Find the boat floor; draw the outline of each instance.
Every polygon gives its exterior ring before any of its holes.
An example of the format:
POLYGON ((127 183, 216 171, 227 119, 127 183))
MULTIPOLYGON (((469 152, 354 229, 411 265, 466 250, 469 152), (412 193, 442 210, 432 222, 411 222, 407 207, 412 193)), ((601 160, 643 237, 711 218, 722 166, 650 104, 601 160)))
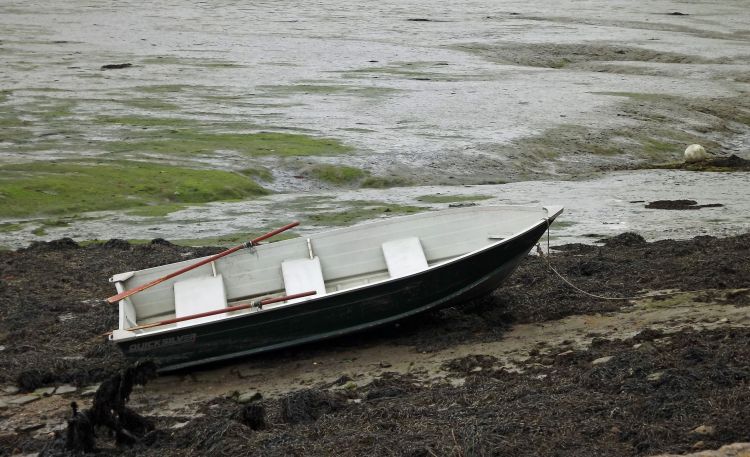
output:
MULTIPOLYGON (((325 283, 326 289, 326 294, 330 294, 358 288, 390 279, 388 271, 382 270, 375 272, 346 278, 336 281, 328 281, 325 283)), ((284 291, 280 290, 257 296, 250 296, 228 301, 227 307, 235 306, 249 303, 260 298, 267 298, 285 295, 284 291)), ((137 325, 143 325, 151 323, 174 318, 176 313, 170 312, 138 320, 137 325)), ((143 335, 160 332, 172 329, 177 328, 177 324, 170 324, 134 331, 138 335, 143 335)), ((246 314, 251 314, 259 311, 256 307, 225 313, 223 317, 231 317, 246 314)), ((264 306, 262 310, 267 310, 287 306, 290 304, 286 302, 273 304, 264 306)), ((458 256, 429 263, 430 268, 446 263, 460 256, 458 256)), ((188 326, 187 321, 182 323, 182 328, 188 326)))

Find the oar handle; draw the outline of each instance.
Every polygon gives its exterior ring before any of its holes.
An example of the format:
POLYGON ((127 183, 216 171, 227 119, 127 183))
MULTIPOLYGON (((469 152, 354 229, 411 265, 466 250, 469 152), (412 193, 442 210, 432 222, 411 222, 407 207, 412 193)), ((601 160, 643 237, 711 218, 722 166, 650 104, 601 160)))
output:
POLYGON ((107 298, 106 301, 111 304, 117 302, 134 294, 157 285, 163 282, 199 267, 212 262, 237 251, 241 249, 251 247, 262 241, 299 225, 299 221, 295 221, 291 223, 260 236, 252 240, 219 253, 188 266, 166 275, 153 281, 122 292, 107 298))
POLYGON ((247 304, 238 305, 191 315, 174 318, 152 323, 145 324, 125 329, 131 331, 143 329, 180 322, 234 311, 255 307, 261 307, 264 305, 305 297, 318 294, 315 290, 278 297, 257 300, 247 304))

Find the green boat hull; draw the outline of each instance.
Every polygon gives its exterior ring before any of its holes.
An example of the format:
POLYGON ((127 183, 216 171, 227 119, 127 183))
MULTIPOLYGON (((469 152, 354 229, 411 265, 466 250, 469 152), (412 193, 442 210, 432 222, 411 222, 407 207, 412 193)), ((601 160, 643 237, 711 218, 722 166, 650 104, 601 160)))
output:
POLYGON ((548 228, 544 221, 522 234, 461 258, 416 274, 313 299, 304 302, 160 333, 116 343, 127 357, 154 360, 162 372, 264 352, 359 331, 381 325, 436 308, 457 305, 495 290, 514 270, 548 228))

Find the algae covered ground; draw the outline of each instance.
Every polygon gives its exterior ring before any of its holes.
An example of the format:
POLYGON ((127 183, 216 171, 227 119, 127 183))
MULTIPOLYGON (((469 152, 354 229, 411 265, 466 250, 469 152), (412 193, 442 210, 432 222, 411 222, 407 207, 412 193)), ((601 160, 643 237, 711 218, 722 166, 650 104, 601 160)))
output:
POLYGON ((94 211, 109 211, 145 207, 141 210, 155 211, 165 205, 200 203, 222 200, 238 200, 265 194, 267 191, 247 177, 238 174, 216 170, 199 170, 182 167, 131 161, 109 161, 87 162, 59 161, 53 162, 0 165, 0 201, 0 217, 13 218, 46 215, 63 215, 67 216, 94 211))

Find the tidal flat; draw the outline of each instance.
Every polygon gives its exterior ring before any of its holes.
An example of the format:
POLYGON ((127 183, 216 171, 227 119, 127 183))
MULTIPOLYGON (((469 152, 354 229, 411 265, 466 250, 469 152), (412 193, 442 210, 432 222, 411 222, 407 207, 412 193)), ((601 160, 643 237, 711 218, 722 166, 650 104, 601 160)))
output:
MULTIPOLYGON (((270 192, 277 212, 316 221, 315 228, 325 228, 326 215, 315 216, 316 207, 283 206, 301 196, 334 196, 341 201, 370 200, 389 205, 440 207, 441 200, 414 201, 414 195, 458 195, 460 186, 564 181, 586 193, 589 182, 611 172, 678 162, 686 145, 700 142, 713 154, 747 157, 750 123, 747 12, 739 0, 712 7, 674 3, 618 5, 617 15, 598 14, 611 6, 598 1, 583 9, 570 0, 552 8, 540 2, 512 2, 501 7, 481 2, 441 11, 419 0, 399 7, 387 2, 365 10, 333 0, 314 5, 259 5, 251 11, 220 1, 209 11, 200 6, 153 5, 143 8, 84 7, 78 2, 44 4, 53 14, 39 14, 40 2, 2 4, 0 52, 8 65, 0 80, 0 167, 27 167, 29 189, 0 189, 0 223, 13 228, 0 232, 0 246, 11 247, 64 235, 76 238, 118 236, 96 224, 118 225, 124 216, 134 228, 146 225, 154 233, 170 234, 177 219, 182 239, 216 239, 229 233, 207 233, 202 218, 189 219, 195 211, 226 221, 220 211, 234 212, 236 204, 222 205, 222 201, 242 199, 259 214, 267 201, 258 197, 270 192), (127 185, 110 186, 100 204, 74 203, 62 197, 57 212, 70 220, 68 227, 43 227, 45 193, 35 188, 59 186, 58 175, 44 172, 45 162, 85 163, 94 160, 106 165, 87 169, 86 176, 100 188, 111 178, 110 169, 126 162, 196 170, 210 182, 223 175, 236 192, 211 190, 193 198, 131 196, 127 185)), ((272 216, 256 221, 241 216, 222 226, 245 233, 263 226, 272 216)), ((491 188, 489 198, 464 203, 488 204, 500 201, 501 188, 491 188)), ((345 211, 330 205, 320 212, 345 211)), ((175 177, 170 185, 190 184, 175 177)), ((704 224, 700 213, 693 225, 704 224)))

